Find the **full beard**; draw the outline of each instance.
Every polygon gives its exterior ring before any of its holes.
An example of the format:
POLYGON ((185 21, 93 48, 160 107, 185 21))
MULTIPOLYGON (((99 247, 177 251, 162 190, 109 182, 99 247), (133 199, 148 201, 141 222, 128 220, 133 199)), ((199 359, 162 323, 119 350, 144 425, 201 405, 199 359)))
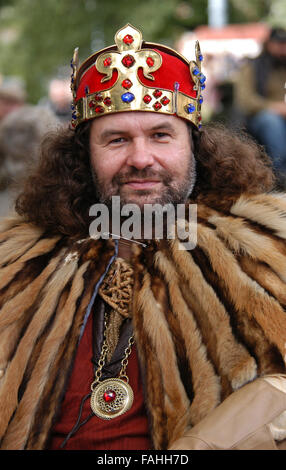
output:
POLYGON ((182 181, 176 181, 166 170, 156 171, 148 167, 138 171, 134 166, 128 172, 116 174, 110 184, 105 184, 92 168, 92 173, 97 201, 105 205, 110 209, 112 206, 112 196, 120 196, 120 206, 127 204, 137 204, 142 210, 145 204, 159 204, 163 206, 166 204, 171 204, 175 205, 185 203, 192 192, 196 181, 196 166, 193 154, 191 154, 186 174, 182 181), (158 194, 152 190, 138 190, 131 194, 125 194, 124 187, 124 183, 133 178, 137 178, 141 180, 147 180, 151 178, 160 180, 162 188, 158 194))

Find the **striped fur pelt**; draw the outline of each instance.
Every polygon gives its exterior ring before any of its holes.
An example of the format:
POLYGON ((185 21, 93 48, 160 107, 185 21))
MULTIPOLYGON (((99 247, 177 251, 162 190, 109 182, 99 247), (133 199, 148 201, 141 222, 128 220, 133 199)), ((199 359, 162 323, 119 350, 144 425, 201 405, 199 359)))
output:
MULTIPOLYGON (((198 207, 198 240, 196 248, 190 251, 180 249, 178 240, 150 241, 145 249, 135 245, 132 262, 134 269, 135 284, 132 309, 133 323, 154 449, 166 449, 191 426, 196 424, 233 392, 258 376, 270 373, 285 373, 286 325, 285 307, 286 303, 286 196, 279 194, 241 196, 227 212, 220 212, 200 203, 198 207)), ((2 224, 0 236, 0 429, 1 449, 45 449, 65 391, 78 344, 99 286, 116 255, 114 240, 87 240, 71 241, 62 236, 47 237, 41 230, 16 218, 10 218, 2 224)))

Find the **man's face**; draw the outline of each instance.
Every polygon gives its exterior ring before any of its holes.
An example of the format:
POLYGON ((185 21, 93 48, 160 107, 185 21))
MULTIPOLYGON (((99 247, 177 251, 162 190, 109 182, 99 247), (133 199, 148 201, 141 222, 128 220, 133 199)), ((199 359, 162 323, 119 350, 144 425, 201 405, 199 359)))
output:
POLYGON ((267 45, 268 52, 274 57, 285 63, 286 57, 286 41, 282 42, 271 40, 273 41, 269 41, 267 45))
POLYGON ((185 202, 195 183, 195 164, 192 151, 190 134, 186 123, 181 119, 171 115, 165 115, 146 112, 123 112, 94 119, 91 125, 90 144, 91 163, 98 199, 103 203, 110 203, 112 196, 120 196, 121 204, 135 203, 142 208, 144 204, 163 204, 171 203, 176 204, 185 202))

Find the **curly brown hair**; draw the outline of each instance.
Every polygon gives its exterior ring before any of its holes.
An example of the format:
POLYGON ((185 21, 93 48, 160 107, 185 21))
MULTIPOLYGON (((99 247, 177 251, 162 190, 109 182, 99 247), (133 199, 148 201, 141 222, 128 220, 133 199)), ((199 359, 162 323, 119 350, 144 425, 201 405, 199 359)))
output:
MULTIPOLYGON (((58 233, 74 237, 87 236, 88 232, 89 210, 90 206, 96 202, 94 184, 90 167, 89 142, 90 123, 84 123, 75 130, 64 128, 48 135, 43 141, 38 166, 28 177, 21 192, 16 201, 16 211, 27 220, 45 229, 50 233, 58 233)), ((258 146, 249 136, 242 132, 235 132, 219 124, 208 124, 199 132, 192 128, 192 135, 194 143, 194 152, 197 163, 197 179, 192 196, 193 200, 206 202, 220 209, 227 209, 233 200, 243 193, 255 194, 268 191, 273 188, 275 180, 271 166, 271 162, 262 147, 258 146)))
POLYGON ((202 132, 194 130, 192 134, 195 146, 195 156, 197 163, 197 180, 192 197, 198 201, 202 201, 221 210, 228 210, 233 202, 243 193, 251 195, 270 191, 274 189, 277 182, 271 159, 266 153, 263 146, 259 145, 249 134, 241 129, 231 129, 220 123, 212 123, 205 126, 202 132))

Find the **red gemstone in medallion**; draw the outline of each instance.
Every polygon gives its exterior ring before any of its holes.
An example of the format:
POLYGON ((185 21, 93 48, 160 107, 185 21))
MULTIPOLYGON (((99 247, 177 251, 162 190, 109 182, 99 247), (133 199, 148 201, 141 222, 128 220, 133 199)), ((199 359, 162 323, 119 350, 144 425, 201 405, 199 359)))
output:
POLYGON ((147 94, 147 95, 144 96, 143 100, 146 104, 151 103, 149 102, 153 99, 152 98, 151 96, 147 94))
POLYGON ((157 101, 153 106, 156 111, 157 111, 162 108, 162 107, 161 103, 157 101))
POLYGON ((157 89, 157 90, 154 91, 153 96, 157 98, 158 98, 162 95, 162 91, 161 91, 157 89))
POLYGON ((130 89, 131 88, 133 84, 131 80, 127 79, 125 79, 124 81, 123 79, 121 86, 122 84, 122 87, 126 89, 130 89))
POLYGON ((124 43, 128 45, 132 44, 134 40, 133 36, 128 34, 129 35, 124 36, 123 41, 124 43))
POLYGON ((108 390, 104 392, 103 397, 104 401, 106 402, 110 402, 114 401, 116 397, 116 393, 112 390, 108 390))
POLYGON ((104 67, 107 67, 111 65, 112 61, 111 57, 107 57, 104 61, 104 67))
POLYGON ((134 57, 130 55, 127 55, 123 57, 122 62, 124 66, 128 68, 132 67, 135 62, 135 61, 134 57))
POLYGON ((152 67, 154 64, 154 59, 152 57, 148 57, 146 60, 147 65, 150 67, 152 67))

